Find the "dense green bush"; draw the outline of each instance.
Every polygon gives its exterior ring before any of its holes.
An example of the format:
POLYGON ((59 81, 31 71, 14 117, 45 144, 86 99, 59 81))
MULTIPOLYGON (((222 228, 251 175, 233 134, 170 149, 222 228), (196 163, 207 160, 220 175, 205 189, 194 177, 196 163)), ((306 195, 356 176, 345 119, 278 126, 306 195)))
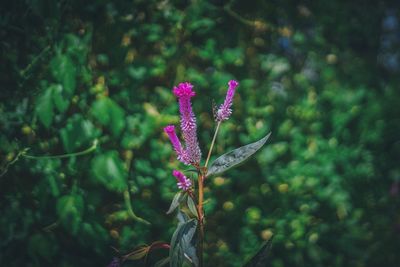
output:
MULTIPOLYGON (((181 81, 192 81, 197 92, 194 108, 198 115, 201 146, 205 152, 213 133, 212 99, 221 103, 228 79, 240 80, 232 118, 223 125, 216 146, 215 155, 259 139, 271 130, 270 144, 245 165, 207 182, 205 208, 207 215, 206 266, 240 266, 264 241, 275 235, 269 266, 396 266, 400 260, 397 251, 399 247, 400 125, 398 106, 400 99, 398 69, 389 70, 376 62, 381 50, 382 23, 390 4, 359 4, 346 1, 323 2, 308 5, 289 1, 272 2, 212 1, 96 1, 89 4, 81 1, 36 1, 3 2, 0 33, 1 37, 0 172, 0 266, 105 266, 117 255, 126 254, 138 245, 158 240, 169 241, 174 229, 174 218, 165 214, 175 190, 175 182, 170 172, 178 166, 162 127, 179 121, 171 87, 181 81), (50 156, 72 154, 66 157, 50 156)), ((390 7, 391 12, 399 16, 399 7, 390 7)), ((138 266, 139 262, 127 262, 126 266, 138 266)))

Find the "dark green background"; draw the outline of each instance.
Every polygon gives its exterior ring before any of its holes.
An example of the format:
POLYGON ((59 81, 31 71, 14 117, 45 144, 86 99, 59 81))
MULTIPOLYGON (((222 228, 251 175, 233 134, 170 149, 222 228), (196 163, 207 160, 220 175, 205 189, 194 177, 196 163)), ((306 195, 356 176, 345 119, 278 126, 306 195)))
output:
MULTIPOLYGON (((139 245, 159 240, 170 241, 176 222, 174 216, 164 214, 177 189, 171 173, 173 168, 185 169, 176 159, 162 128, 169 123, 178 124, 178 109, 171 88, 180 82, 191 81, 197 93, 193 105, 197 115, 200 144, 205 155, 213 133, 212 100, 222 103, 229 79, 237 79, 240 83, 235 99, 232 118, 222 125, 213 157, 260 138, 272 130, 272 135, 266 147, 241 166, 206 182, 206 266, 240 266, 271 235, 275 235, 269 266, 357 266, 398 266, 400 259, 400 191, 400 90, 400 38, 399 3, 386 1, 129 1, 27 0, 2 2, 0 21, 0 169, 3 174, 0 178, 0 266, 105 266, 116 256, 127 253, 139 245), (29 148, 28 154, 36 156, 66 154, 89 148, 96 137, 100 141, 96 151, 82 156, 59 159, 29 159, 22 157, 10 165, 21 150, 29 148), (148 226, 132 219, 125 204, 123 193, 130 191, 134 213, 153 223, 148 226)), ((140 266, 139 262, 127 262, 125 266, 140 266)))

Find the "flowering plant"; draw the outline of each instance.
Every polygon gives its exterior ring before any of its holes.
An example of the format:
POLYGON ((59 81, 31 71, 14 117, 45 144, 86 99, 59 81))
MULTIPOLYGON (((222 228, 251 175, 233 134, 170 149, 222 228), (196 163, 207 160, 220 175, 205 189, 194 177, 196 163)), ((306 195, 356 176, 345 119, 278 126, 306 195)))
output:
MULTIPOLYGON (((193 85, 187 82, 181 83, 172 90, 178 100, 180 115, 180 128, 184 143, 183 145, 178 137, 174 125, 168 125, 164 129, 170 140, 178 160, 185 164, 195 168, 188 171, 197 173, 197 188, 193 187, 195 183, 179 170, 173 170, 173 175, 177 180, 177 186, 180 190, 174 197, 167 213, 169 214, 178 209, 178 216, 179 223, 171 239, 169 256, 170 266, 175 267, 182 266, 186 261, 194 266, 203 266, 203 253, 204 231, 205 216, 203 208, 204 184, 208 177, 221 173, 231 168, 240 163, 249 157, 262 147, 266 142, 270 135, 269 134, 257 142, 238 148, 219 157, 208 166, 210 158, 220 126, 222 122, 228 120, 232 113, 232 105, 234 96, 236 89, 239 85, 238 81, 232 80, 228 82, 228 88, 225 100, 216 110, 214 115, 216 123, 216 128, 204 165, 201 165, 201 152, 197 136, 197 131, 196 118, 192 109, 191 100, 196 94, 193 89, 193 85)), ((245 266, 258 266, 264 258, 266 249, 270 246, 270 242, 262 247, 261 252, 256 254, 245 266)))
MULTIPOLYGON (((216 127, 204 165, 201 164, 202 155, 197 136, 196 117, 192 109, 191 98, 196 95, 192 84, 184 82, 173 88, 173 92, 179 102, 180 122, 180 129, 183 141, 179 139, 174 125, 167 125, 163 130, 168 136, 176 155, 177 160, 192 168, 183 172, 175 169, 171 172, 177 182, 178 191, 175 195, 167 212, 168 215, 177 210, 178 225, 169 244, 162 242, 156 242, 150 245, 141 246, 136 250, 121 257, 120 259, 116 258, 109 266, 120 266, 120 262, 144 258, 147 263, 147 257, 154 249, 169 249, 169 256, 157 262, 155 266, 165 266, 168 262, 171 267, 191 266, 200 267, 204 266, 203 261, 203 252, 205 215, 203 210, 204 198, 204 184, 208 177, 222 173, 247 159, 263 146, 269 137, 270 133, 260 140, 233 150, 219 157, 208 165, 220 126, 224 121, 228 120, 232 113, 232 105, 236 89, 239 85, 238 81, 232 80, 228 83, 228 88, 225 100, 221 105, 215 108, 214 115, 216 127), (197 188, 191 175, 185 173, 196 173, 197 188)), ((253 257, 243 267, 265 266, 267 252, 272 243, 270 238, 253 257)))

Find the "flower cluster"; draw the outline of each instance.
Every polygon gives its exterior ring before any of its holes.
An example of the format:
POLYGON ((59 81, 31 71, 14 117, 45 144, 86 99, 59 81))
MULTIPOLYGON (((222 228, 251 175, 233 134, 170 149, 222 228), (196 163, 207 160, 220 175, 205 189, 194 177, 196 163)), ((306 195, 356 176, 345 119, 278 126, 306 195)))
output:
POLYGON ((193 85, 187 82, 181 83, 176 87, 174 87, 173 92, 178 99, 179 105, 179 109, 181 117, 181 128, 182 134, 185 144, 185 148, 183 148, 176 134, 174 125, 170 125, 164 128, 164 130, 168 135, 176 153, 177 153, 177 158, 182 162, 187 165, 199 165, 201 158, 201 152, 198 141, 197 135, 197 131, 196 118, 192 109, 191 101, 191 97, 195 96, 195 92, 193 90, 193 85))
MULTIPOLYGON (((201 156, 201 152, 198 141, 197 132, 196 118, 192 108, 191 100, 196 94, 193 90, 193 84, 186 82, 184 82, 173 88, 173 94, 178 98, 180 117, 180 126, 184 143, 184 145, 182 145, 175 131, 175 126, 169 125, 163 129, 168 136, 177 155, 178 160, 187 165, 192 165, 198 168, 200 164, 201 156)), ((231 79, 228 84, 228 91, 224 103, 221 104, 216 114, 216 121, 221 122, 228 119, 232 112, 231 108, 236 87, 240 84, 236 81, 231 79)), ((174 170, 173 174, 178 180, 178 188, 187 191, 191 185, 191 181, 184 176, 181 172, 174 170)))
POLYGON ((233 80, 232 80, 228 82, 228 89, 226 97, 224 102, 219 108, 216 115, 216 121, 219 122, 226 120, 229 118, 232 112, 231 108, 236 88, 239 84, 237 81, 233 80))
POLYGON ((190 179, 187 178, 184 174, 179 171, 175 170, 173 170, 173 176, 175 176, 178 182, 177 183, 178 188, 183 190, 186 191, 190 188, 192 184, 190 179))

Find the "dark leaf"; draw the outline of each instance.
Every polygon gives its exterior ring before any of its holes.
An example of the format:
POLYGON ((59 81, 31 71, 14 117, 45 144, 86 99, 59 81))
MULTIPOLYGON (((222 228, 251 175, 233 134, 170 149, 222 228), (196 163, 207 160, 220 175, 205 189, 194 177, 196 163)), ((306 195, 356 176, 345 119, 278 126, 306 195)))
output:
POLYGON ((179 222, 180 223, 184 223, 188 221, 190 219, 186 214, 179 210, 177 214, 177 218, 179 222))
POLYGON ((267 241, 265 242, 259 250, 243 267, 266 267, 267 265, 267 258, 269 254, 268 254, 272 245, 273 236, 267 241))
POLYGON ((197 219, 191 219, 185 222, 180 222, 172 237, 171 242, 170 255, 170 267, 181 267, 186 259, 187 259, 196 266, 198 266, 198 261, 197 257, 195 253, 195 248, 191 242, 195 234, 197 227, 197 219))
POLYGON ((180 204, 184 199, 185 195, 185 193, 181 192, 177 192, 179 193, 176 193, 167 212, 167 214, 169 214, 173 212, 180 204))
POLYGON ((196 206, 196 205, 191 197, 188 197, 187 200, 187 204, 190 211, 194 216, 198 217, 196 206))
POLYGON ((241 147, 227 153, 221 156, 214 161, 208 169, 206 176, 209 176, 219 174, 237 165, 242 162, 248 158, 261 148, 266 142, 271 134, 270 132, 268 135, 258 141, 241 147))
POLYGON ((82 220, 84 205, 83 197, 75 194, 67 195, 60 198, 57 203, 57 213, 63 225, 73 233, 76 234, 78 231, 82 222, 82 220))

